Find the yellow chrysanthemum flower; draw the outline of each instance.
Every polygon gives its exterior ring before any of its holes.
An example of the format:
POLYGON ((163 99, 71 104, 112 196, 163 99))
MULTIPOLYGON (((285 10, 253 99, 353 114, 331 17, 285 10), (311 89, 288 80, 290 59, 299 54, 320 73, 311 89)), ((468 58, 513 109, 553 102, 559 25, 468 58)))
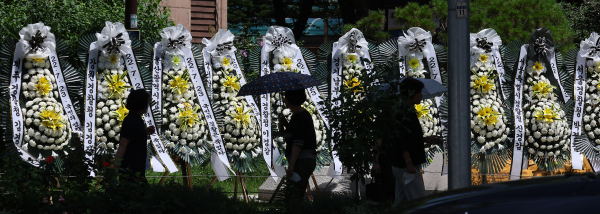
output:
POLYGON ((122 123, 126 116, 128 115, 129 111, 125 106, 123 103, 122 99, 121 102, 121 104, 118 109, 109 113, 110 116, 113 117, 117 118, 117 121, 119 121, 119 123, 122 123))
POLYGON ((35 85, 37 93, 43 96, 45 96, 51 91, 52 87, 49 80, 44 76, 42 76, 36 85, 35 85))
POLYGON ((180 65, 178 64, 181 63, 181 57, 177 56, 174 56, 173 59, 172 63, 176 65, 180 65))
POLYGON ((347 59, 352 63, 356 63, 356 62, 358 58, 354 55, 348 55, 347 59))
POLYGON ((353 90, 353 93, 355 93, 363 89, 362 85, 361 87, 362 82, 355 77, 344 81, 344 85, 345 85, 347 89, 349 89, 353 90))
POLYGON ((409 62, 410 67, 412 68, 416 68, 420 66, 420 60, 413 58, 411 58, 411 60, 409 62))
POLYGON ((291 65, 293 65, 293 61, 292 58, 284 57, 283 64, 283 66, 287 69, 291 69, 291 65))
POLYGON ((176 76, 168 75, 171 79, 169 83, 170 90, 174 93, 181 94, 186 91, 189 87, 189 73, 187 69, 186 69, 182 75, 176 76))
POLYGON ((128 72, 127 70, 120 75, 118 74, 111 75, 107 72, 103 74, 104 78, 108 81, 109 95, 109 97, 114 97, 112 96, 117 95, 117 97, 121 96, 125 89, 132 88, 131 86, 127 86, 125 82, 125 77, 127 76, 128 72))
POLYGON ((189 128, 193 127, 196 123, 201 123, 198 113, 199 106, 197 104, 193 109, 190 104, 186 103, 185 103, 183 109, 179 109, 179 117, 177 118, 181 119, 181 124, 179 128, 180 130, 185 131, 189 128))
POLYGON ((117 55, 115 54, 111 54, 110 57, 110 61, 113 65, 117 63, 118 59, 117 55))
POLYGON ((488 78, 488 76, 486 73, 485 75, 479 76, 474 80, 473 88, 480 91, 482 93, 487 93, 491 90, 495 89, 495 85, 493 79, 495 78, 488 78))
POLYGON ((537 110, 534 116, 535 116, 538 121, 543 121, 547 123, 551 123, 555 120, 559 120, 561 119, 558 112, 559 110, 560 109, 548 108, 550 107, 546 107, 542 110, 537 110))
POLYGON ((231 59, 227 57, 224 57, 222 61, 223 66, 229 67, 231 62, 231 59))
POLYGON ((536 61, 532 68, 534 68, 532 69, 536 72, 540 72, 543 71, 544 67, 541 62, 536 61))
POLYGON ((483 62, 487 62, 489 58, 490 57, 486 55, 488 54, 480 54, 479 57, 479 61, 483 62))
POLYGON ((545 96, 551 93, 553 93, 553 89, 556 88, 556 87, 550 84, 549 81, 540 80, 532 86, 532 88, 534 96, 539 94, 543 96, 545 96))
POLYGON ((43 63, 44 58, 32 58, 32 60, 38 63, 43 63))
POLYGON ((232 75, 228 76, 226 76, 226 81, 222 84, 226 87, 230 88, 235 91, 239 91, 240 87, 241 87, 239 81, 240 78, 232 75))
POLYGON ((229 114, 233 119, 237 126, 237 124, 239 124, 243 126, 245 128, 247 128, 251 121, 251 117, 250 113, 249 113, 251 109, 245 109, 243 105, 237 105, 235 106, 235 110, 234 112, 229 114))
POLYGON ((58 111, 56 111, 57 107, 55 106, 53 110, 45 110, 40 113, 41 124, 45 127, 54 130, 61 129, 65 126, 65 122, 60 115, 58 111))
POLYGON ((425 105, 421 103, 419 104, 414 105, 417 115, 419 119, 424 118, 426 118, 430 120, 433 120, 429 113, 429 105, 425 105))

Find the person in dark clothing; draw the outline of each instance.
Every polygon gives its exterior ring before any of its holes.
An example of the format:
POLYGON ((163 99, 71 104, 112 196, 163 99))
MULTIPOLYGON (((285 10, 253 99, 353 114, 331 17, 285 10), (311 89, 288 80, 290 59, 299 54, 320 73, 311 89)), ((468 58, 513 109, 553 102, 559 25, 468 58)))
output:
POLYGON ((116 161, 114 166, 115 170, 121 168, 121 174, 123 179, 135 179, 147 184, 145 173, 147 153, 147 135, 153 134, 155 130, 154 126, 146 128, 146 125, 141 116, 146 113, 148 109, 150 98, 149 94, 143 89, 139 89, 137 90, 132 90, 127 99, 126 107, 129 111, 128 115, 124 118, 121 129, 119 147, 115 159, 116 161))
POLYGON ((285 91, 284 103, 293 113, 289 124, 283 116, 279 116, 280 125, 286 128, 283 132, 286 145, 286 149, 285 156, 288 162, 288 169, 286 170, 287 178, 290 179, 294 177, 294 173, 299 174, 300 180, 295 182, 291 181, 286 188, 286 200, 290 199, 303 200, 308 183, 309 178, 315 169, 316 165, 316 135, 313 123, 312 117, 309 112, 301 106, 306 100, 305 89, 299 90, 285 91))
MULTIPOLYGON (((420 165, 426 162, 426 155, 424 149, 424 142, 431 143, 438 140, 438 136, 433 136, 426 139, 423 136, 422 128, 419 121, 414 105, 419 104, 423 96, 421 92, 424 86, 421 81, 411 78, 406 78, 400 85, 400 92, 398 99, 401 105, 393 114, 399 126, 396 133, 383 140, 378 140, 378 148, 387 153, 387 160, 392 166, 392 172, 396 179, 394 203, 397 204, 406 198, 407 201, 426 196, 422 178, 418 173, 420 165)), ((373 171, 381 171, 379 164, 375 163, 373 166, 373 171)))

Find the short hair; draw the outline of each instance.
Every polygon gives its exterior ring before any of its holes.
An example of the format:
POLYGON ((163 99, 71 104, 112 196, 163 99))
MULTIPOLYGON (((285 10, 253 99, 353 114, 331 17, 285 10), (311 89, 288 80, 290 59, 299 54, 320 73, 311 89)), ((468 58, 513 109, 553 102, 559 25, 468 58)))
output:
POLYGON ((423 90, 424 86, 423 82, 416 79, 410 77, 406 77, 400 84, 400 96, 404 98, 411 98, 416 94, 417 94, 423 90))
POLYGON ((300 90, 295 90, 285 91, 285 96, 290 104, 297 105, 302 105, 306 100, 306 98, 305 89, 298 89, 300 90))
POLYGON ((133 111, 135 112, 148 108, 150 101, 150 96, 146 91, 145 89, 139 89, 135 90, 131 90, 128 97, 127 98, 126 103, 126 107, 129 111, 133 111))

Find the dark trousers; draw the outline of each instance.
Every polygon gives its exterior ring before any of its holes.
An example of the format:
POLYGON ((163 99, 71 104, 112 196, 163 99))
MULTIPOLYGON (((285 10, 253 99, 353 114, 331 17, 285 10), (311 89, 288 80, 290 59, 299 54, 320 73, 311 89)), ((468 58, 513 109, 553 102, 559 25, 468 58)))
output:
POLYGON ((316 159, 298 159, 295 164, 294 168, 294 172, 300 176, 300 181, 296 182, 293 181, 288 178, 286 188, 286 195, 285 193, 286 200, 297 200, 302 201, 304 198, 304 194, 305 194, 309 179, 316 167, 316 159))

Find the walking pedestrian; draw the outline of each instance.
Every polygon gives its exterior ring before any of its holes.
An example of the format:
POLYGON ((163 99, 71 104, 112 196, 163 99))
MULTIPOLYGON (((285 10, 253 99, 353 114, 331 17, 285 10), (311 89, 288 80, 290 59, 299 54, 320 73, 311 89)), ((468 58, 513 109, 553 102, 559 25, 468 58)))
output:
POLYGON ((286 188, 286 200, 293 200, 302 201, 307 187, 309 178, 315 169, 316 165, 316 135, 312 118, 309 112, 301 106, 306 100, 305 89, 300 90, 286 91, 284 97, 284 103, 292 112, 291 120, 289 122, 282 116, 279 117, 280 125, 286 129, 283 131, 286 147, 285 156, 288 162, 288 166, 286 173, 289 182, 286 188), (294 174, 298 175, 300 179, 296 181, 292 181, 294 174))
POLYGON ((148 185, 145 175, 146 162, 147 154, 147 136, 155 132, 155 127, 153 126, 147 128, 141 116, 147 112, 150 100, 149 94, 143 89, 137 89, 130 92, 126 102, 126 107, 129 111, 128 115, 124 118, 121 129, 119 146, 117 151, 113 168, 118 169, 120 168, 121 175, 121 179, 136 180, 148 185))

